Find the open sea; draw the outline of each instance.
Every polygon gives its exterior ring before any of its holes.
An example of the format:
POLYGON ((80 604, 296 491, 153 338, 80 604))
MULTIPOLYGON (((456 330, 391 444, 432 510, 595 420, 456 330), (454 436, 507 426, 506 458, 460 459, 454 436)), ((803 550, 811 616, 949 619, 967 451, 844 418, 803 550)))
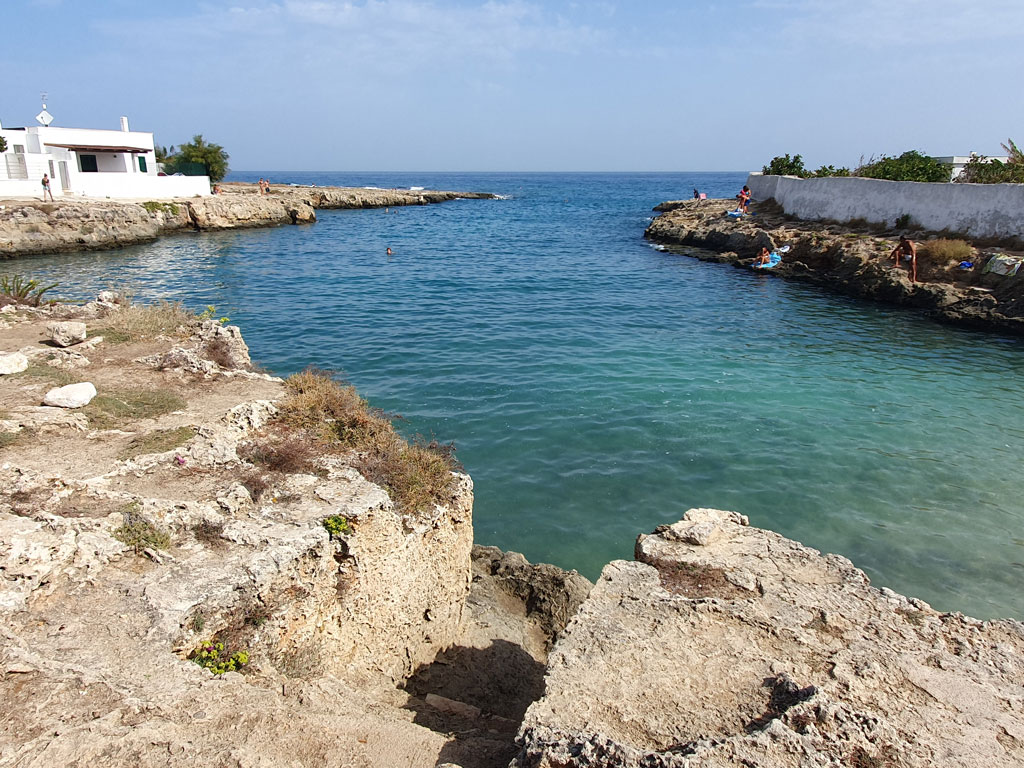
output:
MULTIPOLYGON (((980 617, 1024 617, 1024 408, 1020 387, 1024 340, 940 326, 915 314, 821 293, 816 289, 656 249, 641 237, 657 202, 691 196, 694 186, 714 197, 736 195, 746 173, 584 174, 342 173, 270 173, 272 183, 431 188, 495 192, 506 198, 384 210, 318 211, 317 225, 175 236, 147 246, 22 260, 11 265, 24 274, 59 282, 61 298, 87 298, 106 287, 128 288, 138 300, 177 298, 196 310, 212 304, 241 328, 255 360, 280 376, 314 365, 342 372, 374 405, 405 416, 400 429, 453 442, 476 487, 476 539, 595 577, 608 560, 631 557, 635 535, 678 520, 689 507, 707 506, 739 511, 757 525, 851 559, 878 585, 980 617)), ((261 173, 233 173, 229 180, 254 181, 261 173)))

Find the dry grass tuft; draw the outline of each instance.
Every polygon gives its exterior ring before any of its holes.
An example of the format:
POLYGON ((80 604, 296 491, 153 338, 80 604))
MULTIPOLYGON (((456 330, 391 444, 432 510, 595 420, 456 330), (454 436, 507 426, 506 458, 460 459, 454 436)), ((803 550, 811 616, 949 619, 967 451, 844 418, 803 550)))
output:
POLYGON ((134 389, 108 391, 97 395, 82 411, 87 417, 91 425, 99 429, 111 429, 123 426, 126 422, 155 417, 184 408, 187 404, 185 400, 175 392, 164 389, 134 389))
POLYGON ((185 426, 174 429, 166 429, 156 430, 134 437, 120 455, 120 458, 125 459, 144 454, 161 453, 179 447, 195 436, 196 432, 195 428, 191 426, 185 426))
POLYGON ((155 303, 147 305, 128 305, 106 316, 106 326, 95 330, 95 335, 103 335, 105 340, 113 343, 133 342, 154 338, 161 335, 184 335, 186 329, 197 317, 180 303, 161 300, 155 303))
POLYGON ((451 500, 454 484, 453 472, 461 469, 454 457, 454 446, 442 446, 435 442, 416 441, 411 445, 398 434, 385 413, 372 407, 350 386, 337 382, 326 372, 310 369, 287 379, 285 384, 288 395, 280 405, 279 419, 283 424, 315 437, 320 452, 351 451, 354 455, 353 466, 369 480, 385 488, 400 509, 410 512, 424 511, 434 504, 445 504, 451 500))
POLYGON ((973 259, 974 253, 974 248, 964 240, 956 239, 939 238, 925 242, 922 247, 923 254, 937 264, 942 265, 951 262, 969 261, 973 259))
POLYGON ((287 430, 281 433, 267 433, 254 440, 248 442, 239 447, 238 454, 242 459, 263 467, 272 472, 281 473, 314 473, 317 469, 315 461, 321 452, 317 450, 317 441, 304 433, 291 430, 287 430))

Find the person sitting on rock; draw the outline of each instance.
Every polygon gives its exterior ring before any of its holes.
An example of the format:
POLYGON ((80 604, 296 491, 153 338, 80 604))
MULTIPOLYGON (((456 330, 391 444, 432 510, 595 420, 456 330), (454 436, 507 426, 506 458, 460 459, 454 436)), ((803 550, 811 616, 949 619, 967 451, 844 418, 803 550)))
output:
POLYGON ((755 266, 762 267, 769 264, 771 260, 771 253, 768 248, 763 246, 755 261, 755 266))
POLYGON ((891 253, 895 266, 899 266, 901 259, 910 261, 911 282, 916 283, 916 244, 904 235, 901 235, 898 244, 891 253))

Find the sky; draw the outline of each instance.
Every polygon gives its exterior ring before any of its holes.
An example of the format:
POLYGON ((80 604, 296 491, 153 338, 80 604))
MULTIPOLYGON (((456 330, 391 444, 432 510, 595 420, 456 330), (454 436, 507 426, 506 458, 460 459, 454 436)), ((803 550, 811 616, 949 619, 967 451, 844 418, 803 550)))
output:
POLYGON ((197 134, 226 148, 235 171, 756 171, 778 154, 801 154, 807 166, 855 166, 864 158, 916 149, 932 155, 1001 154, 1000 142, 1024 143, 1024 101, 1020 77, 1024 60, 1024 0, 646 0, 594 2, 507 0, 237 0, 230 2, 175 0, 4 0, 6 29, 0 53, 0 122, 6 128, 34 124, 43 91, 57 126, 117 129, 124 114, 134 130, 152 131, 159 145, 179 144, 197 134))

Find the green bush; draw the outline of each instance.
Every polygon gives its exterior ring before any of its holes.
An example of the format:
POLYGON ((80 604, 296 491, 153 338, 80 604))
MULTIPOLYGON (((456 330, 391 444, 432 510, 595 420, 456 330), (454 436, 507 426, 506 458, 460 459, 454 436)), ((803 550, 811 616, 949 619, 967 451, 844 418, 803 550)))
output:
POLYGON ((211 640, 203 643, 190 654, 189 658, 195 663, 209 670, 215 675, 219 675, 238 670, 249 663, 249 653, 244 650, 228 653, 223 643, 211 640))
POLYGON ((802 178, 806 178, 811 175, 804 166, 803 160, 801 154, 795 154, 792 159, 788 153, 782 156, 777 156, 773 158, 771 162, 762 169, 762 174, 769 175, 796 176, 802 178))
POLYGON ((883 156, 876 160, 872 159, 867 164, 863 164, 853 172, 853 176, 898 181, 931 182, 946 182, 950 180, 950 167, 913 149, 896 157, 883 156))
POLYGON ((954 181, 961 183, 978 183, 983 184, 1006 183, 1024 183, 1024 163, 1003 162, 996 160, 990 160, 984 156, 977 155, 972 157, 954 181))
POLYGON ((139 511, 139 506, 135 501, 122 508, 123 524, 113 532, 113 536, 134 550, 137 555, 147 548, 158 550, 165 550, 171 546, 171 538, 169 534, 142 516, 139 511))
POLYGON ((323 526, 327 531, 332 539, 351 533, 351 527, 347 518, 339 515, 335 515, 325 518, 322 522, 323 526))
POLYGON ((849 177, 851 173, 849 168, 845 167, 836 168, 831 165, 827 166, 823 165, 813 172, 812 176, 817 178, 828 177, 849 177))

